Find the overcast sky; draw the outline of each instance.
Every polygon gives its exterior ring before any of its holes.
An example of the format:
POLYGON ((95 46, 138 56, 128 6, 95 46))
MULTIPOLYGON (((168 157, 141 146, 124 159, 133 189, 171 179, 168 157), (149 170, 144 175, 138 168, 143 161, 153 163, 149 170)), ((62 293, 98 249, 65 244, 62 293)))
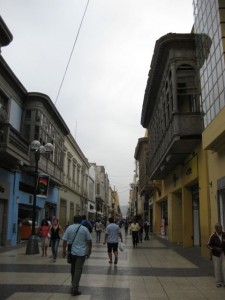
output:
MULTIPOLYGON (((86 14, 60 94, 56 103, 56 107, 65 120, 81 149, 90 162, 105 166, 112 187, 118 191, 121 205, 127 204, 129 199, 129 185, 133 179, 135 165, 134 160, 134 153, 138 138, 144 136, 145 130, 140 123, 142 106, 148 73, 156 40, 169 32, 180 33, 190 33, 193 22, 193 15, 192 0, 90 0, 86 14)), ((2 54, 13 71, 28 91, 45 93, 55 102, 64 73, 78 30, 88 0, 0 0, 0 9, 2 17, 12 33, 14 38, 9 46, 2 48, 2 54)))

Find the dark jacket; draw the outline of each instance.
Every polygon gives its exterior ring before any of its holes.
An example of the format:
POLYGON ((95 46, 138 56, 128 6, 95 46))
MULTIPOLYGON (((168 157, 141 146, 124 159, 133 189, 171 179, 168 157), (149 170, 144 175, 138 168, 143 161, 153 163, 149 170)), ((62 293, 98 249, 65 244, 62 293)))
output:
POLYGON ((222 252, 225 254, 225 232, 222 233, 222 243, 216 232, 214 232, 210 237, 207 245, 210 250, 212 251, 212 255, 217 257, 221 257, 220 256, 222 252), (219 248, 223 251, 220 251, 216 248, 219 248))

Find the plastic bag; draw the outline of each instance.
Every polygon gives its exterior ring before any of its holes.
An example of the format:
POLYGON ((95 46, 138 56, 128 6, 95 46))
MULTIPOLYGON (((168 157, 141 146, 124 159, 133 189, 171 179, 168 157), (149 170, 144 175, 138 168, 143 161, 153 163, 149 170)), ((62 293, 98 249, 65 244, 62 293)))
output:
POLYGON ((124 251, 125 247, 123 242, 119 242, 119 249, 121 252, 124 251))

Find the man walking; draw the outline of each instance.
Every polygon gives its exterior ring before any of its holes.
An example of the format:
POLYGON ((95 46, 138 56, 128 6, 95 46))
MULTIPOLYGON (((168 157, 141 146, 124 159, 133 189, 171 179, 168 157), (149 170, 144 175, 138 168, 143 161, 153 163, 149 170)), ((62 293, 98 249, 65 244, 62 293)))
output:
POLYGON ((215 225, 215 232, 210 236, 209 241, 207 245, 210 250, 211 250, 213 263, 214 267, 214 271, 216 282, 216 287, 220 287, 225 285, 225 232, 222 231, 222 227, 223 226, 218 223, 216 224, 215 225))
POLYGON ((138 235, 140 228, 139 222, 138 224, 137 222, 134 218, 134 220, 130 227, 132 234, 133 247, 137 246, 138 242, 139 242, 138 235))
POLYGON ((123 241, 123 240, 120 228, 117 224, 114 223, 114 219, 113 218, 109 218, 109 223, 106 228, 105 236, 105 240, 103 244, 105 244, 107 240, 107 246, 109 261, 110 264, 112 264, 112 251, 114 254, 114 264, 116 265, 118 261, 118 237, 120 237, 122 243, 123 241))
POLYGON ((88 228, 86 229, 88 229, 91 234, 92 232, 93 226, 91 222, 88 220, 87 219, 86 215, 82 215, 82 219, 81 224, 86 227, 88 228))
POLYGON ((92 237, 88 230, 85 226, 81 225, 82 218, 77 214, 74 218, 74 224, 69 226, 66 230, 63 239, 63 257, 66 257, 66 247, 68 244, 72 244, 71 249, 72 258, 71 261, 71 266, 72 286, 72 290, 71 294, 74 296, 80 295, 81 293, 79 290, 79 284, 86 256, 90 257, 92 246, 92 237))

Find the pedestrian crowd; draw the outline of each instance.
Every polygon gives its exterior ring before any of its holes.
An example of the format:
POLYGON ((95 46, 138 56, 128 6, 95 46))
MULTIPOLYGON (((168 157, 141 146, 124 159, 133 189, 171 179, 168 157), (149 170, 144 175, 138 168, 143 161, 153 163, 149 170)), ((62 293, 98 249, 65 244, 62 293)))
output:
MULTIPOLYGON (((61 238, 63 241, 63 257, 67 257, 67 247, 70 246, 71 262, 71 280, 72 286, 71 293, 73 296, 80 295, 79 284, 85 260, 91 255, 92 245, 92 231, 96 231, 96 244, 101 243, 101 239, 103 236, 103 244, 107 244, 107 251, 110 264, 114 263, 116 266, 118 262, 118 248, 120 247, 119 243, 123 243, 123 237, 121 231, 121 227, 124 225, 125 235, 129 234, 132 235, 132 239, 133 247, 135 248, 145 240, 149 240, 150 226, 149 222, 147 221, 134 220, 130 222, 126 221, 115 221, 111 216, 107 221, 98 219, 95 221, 87 219, 85 215, 81 216, 78 215, 74 217, 74 224, 68 225, 64 232, 62 228, 59 224, 59 220, 54 216, 51 223, 49 220, 42 220, 41 224, 38 229, 38 234, 41 239, 42 256, 47 256, 47 250, 49 246, 51 247, 53 262, 57 260, 58 246, 61 238)), ((209 249, 214 268, 214 273, 217 287, 225 286, 225 233, 222 228, 221 224, 217 223, 215 226, 215 230, 210 237, 207 246, 209 249)))

